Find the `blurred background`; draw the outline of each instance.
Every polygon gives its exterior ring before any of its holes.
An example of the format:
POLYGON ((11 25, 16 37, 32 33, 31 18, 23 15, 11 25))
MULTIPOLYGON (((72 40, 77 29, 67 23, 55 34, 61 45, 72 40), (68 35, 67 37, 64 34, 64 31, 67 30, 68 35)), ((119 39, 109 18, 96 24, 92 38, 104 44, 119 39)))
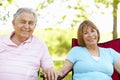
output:
MULTIPOLYGON (((26 7, 31 8, 36 12, 38 17, 38 21, 34 34, 35 35, 45 40, 51 55, 55 63, 56 70, 57 69, 59 69, 63 64, 64 59, 65 59, 67 54, 71 48, 71 42, 72 38, 76 38, 77 33, 77 29, 79 25, 83 20, 88 19, 89 19, 95 23, 100 31, 101 39, 100 37, 100 42, 104 42, 110 40, 115 39, 120 37, 120 0, 0 0, 0 35, 7 34, 11 33, 13 30, 12 23, 13 15, 19 7, 26 7)), ((64 80, 71 80, 70 76, 71 74, 64 80)))

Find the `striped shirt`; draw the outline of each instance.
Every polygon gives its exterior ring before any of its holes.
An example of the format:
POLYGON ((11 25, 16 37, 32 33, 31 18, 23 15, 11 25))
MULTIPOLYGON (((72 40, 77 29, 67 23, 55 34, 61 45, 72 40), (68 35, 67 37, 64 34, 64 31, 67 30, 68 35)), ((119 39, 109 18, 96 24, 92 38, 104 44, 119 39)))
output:
POLYGON ((0 80, 38 80, 38 75, 37 73, 40 67, 44 69, 44 70, 53 66, 52 58, 51 58, 47 47, 44 41, 39 38, 35 37, 36 36, 32 36, 27 40, 22 43, 22 44, 18 46, 10 40, 11 35, 3 35, 5 36, 0 36, 0 80))

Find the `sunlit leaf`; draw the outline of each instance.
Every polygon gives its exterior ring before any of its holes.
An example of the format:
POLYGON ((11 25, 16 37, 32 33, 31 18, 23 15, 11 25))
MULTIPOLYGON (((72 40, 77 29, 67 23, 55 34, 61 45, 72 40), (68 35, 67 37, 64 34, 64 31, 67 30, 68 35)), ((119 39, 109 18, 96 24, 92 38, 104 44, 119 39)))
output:
POLYGON ((2 6, 2 3, 0 3, 0 6, 2 6))
POLYGON ((67 17, 66 16, 67 15, 62 16, 62 20, 63 20, 67 17))
POLYGON ((11 5, 12 3, 12 1, 14 0, 7 0, 11 5))
POLYGON ((67 7, 68 9, 72 8, 69 4, 67 7))
POLYGON ((53 0, 47 0, 48 3, 53 3, 55 1, 53 0))
POLYGON ((2 6, 2 0, 0 0, 0 6, 2 6))
POLYGON ((48 6, 45 5, 45 2, 43 2, 39 3, 40 4, 36 7, 42 9, 43 9, 48 6))

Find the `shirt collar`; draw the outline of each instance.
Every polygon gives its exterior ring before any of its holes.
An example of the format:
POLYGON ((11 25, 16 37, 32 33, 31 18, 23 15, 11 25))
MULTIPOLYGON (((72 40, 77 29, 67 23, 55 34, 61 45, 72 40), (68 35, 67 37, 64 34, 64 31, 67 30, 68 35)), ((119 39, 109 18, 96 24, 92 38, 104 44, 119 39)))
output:
MULTIPOLYGON (((3 41, 5 44, 10 45, 16 45, 16 44, 12 42, 11 38, 14 34, 16 32, 12 32, 9 36, 8 34, 3 41)), ((22 43, 21 44, 29 43, 32 42, 33 34, 32 36, 22 43)))

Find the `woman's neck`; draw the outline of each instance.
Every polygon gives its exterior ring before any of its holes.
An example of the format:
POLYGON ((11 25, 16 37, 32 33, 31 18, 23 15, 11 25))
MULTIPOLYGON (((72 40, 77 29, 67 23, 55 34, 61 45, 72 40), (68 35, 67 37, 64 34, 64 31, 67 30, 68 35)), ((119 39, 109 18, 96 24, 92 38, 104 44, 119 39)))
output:
POLYGON ((86 46, 86 47, 91 55, 94 56, 100 56, 98 46, 96 45, 92 46, 86 46))

